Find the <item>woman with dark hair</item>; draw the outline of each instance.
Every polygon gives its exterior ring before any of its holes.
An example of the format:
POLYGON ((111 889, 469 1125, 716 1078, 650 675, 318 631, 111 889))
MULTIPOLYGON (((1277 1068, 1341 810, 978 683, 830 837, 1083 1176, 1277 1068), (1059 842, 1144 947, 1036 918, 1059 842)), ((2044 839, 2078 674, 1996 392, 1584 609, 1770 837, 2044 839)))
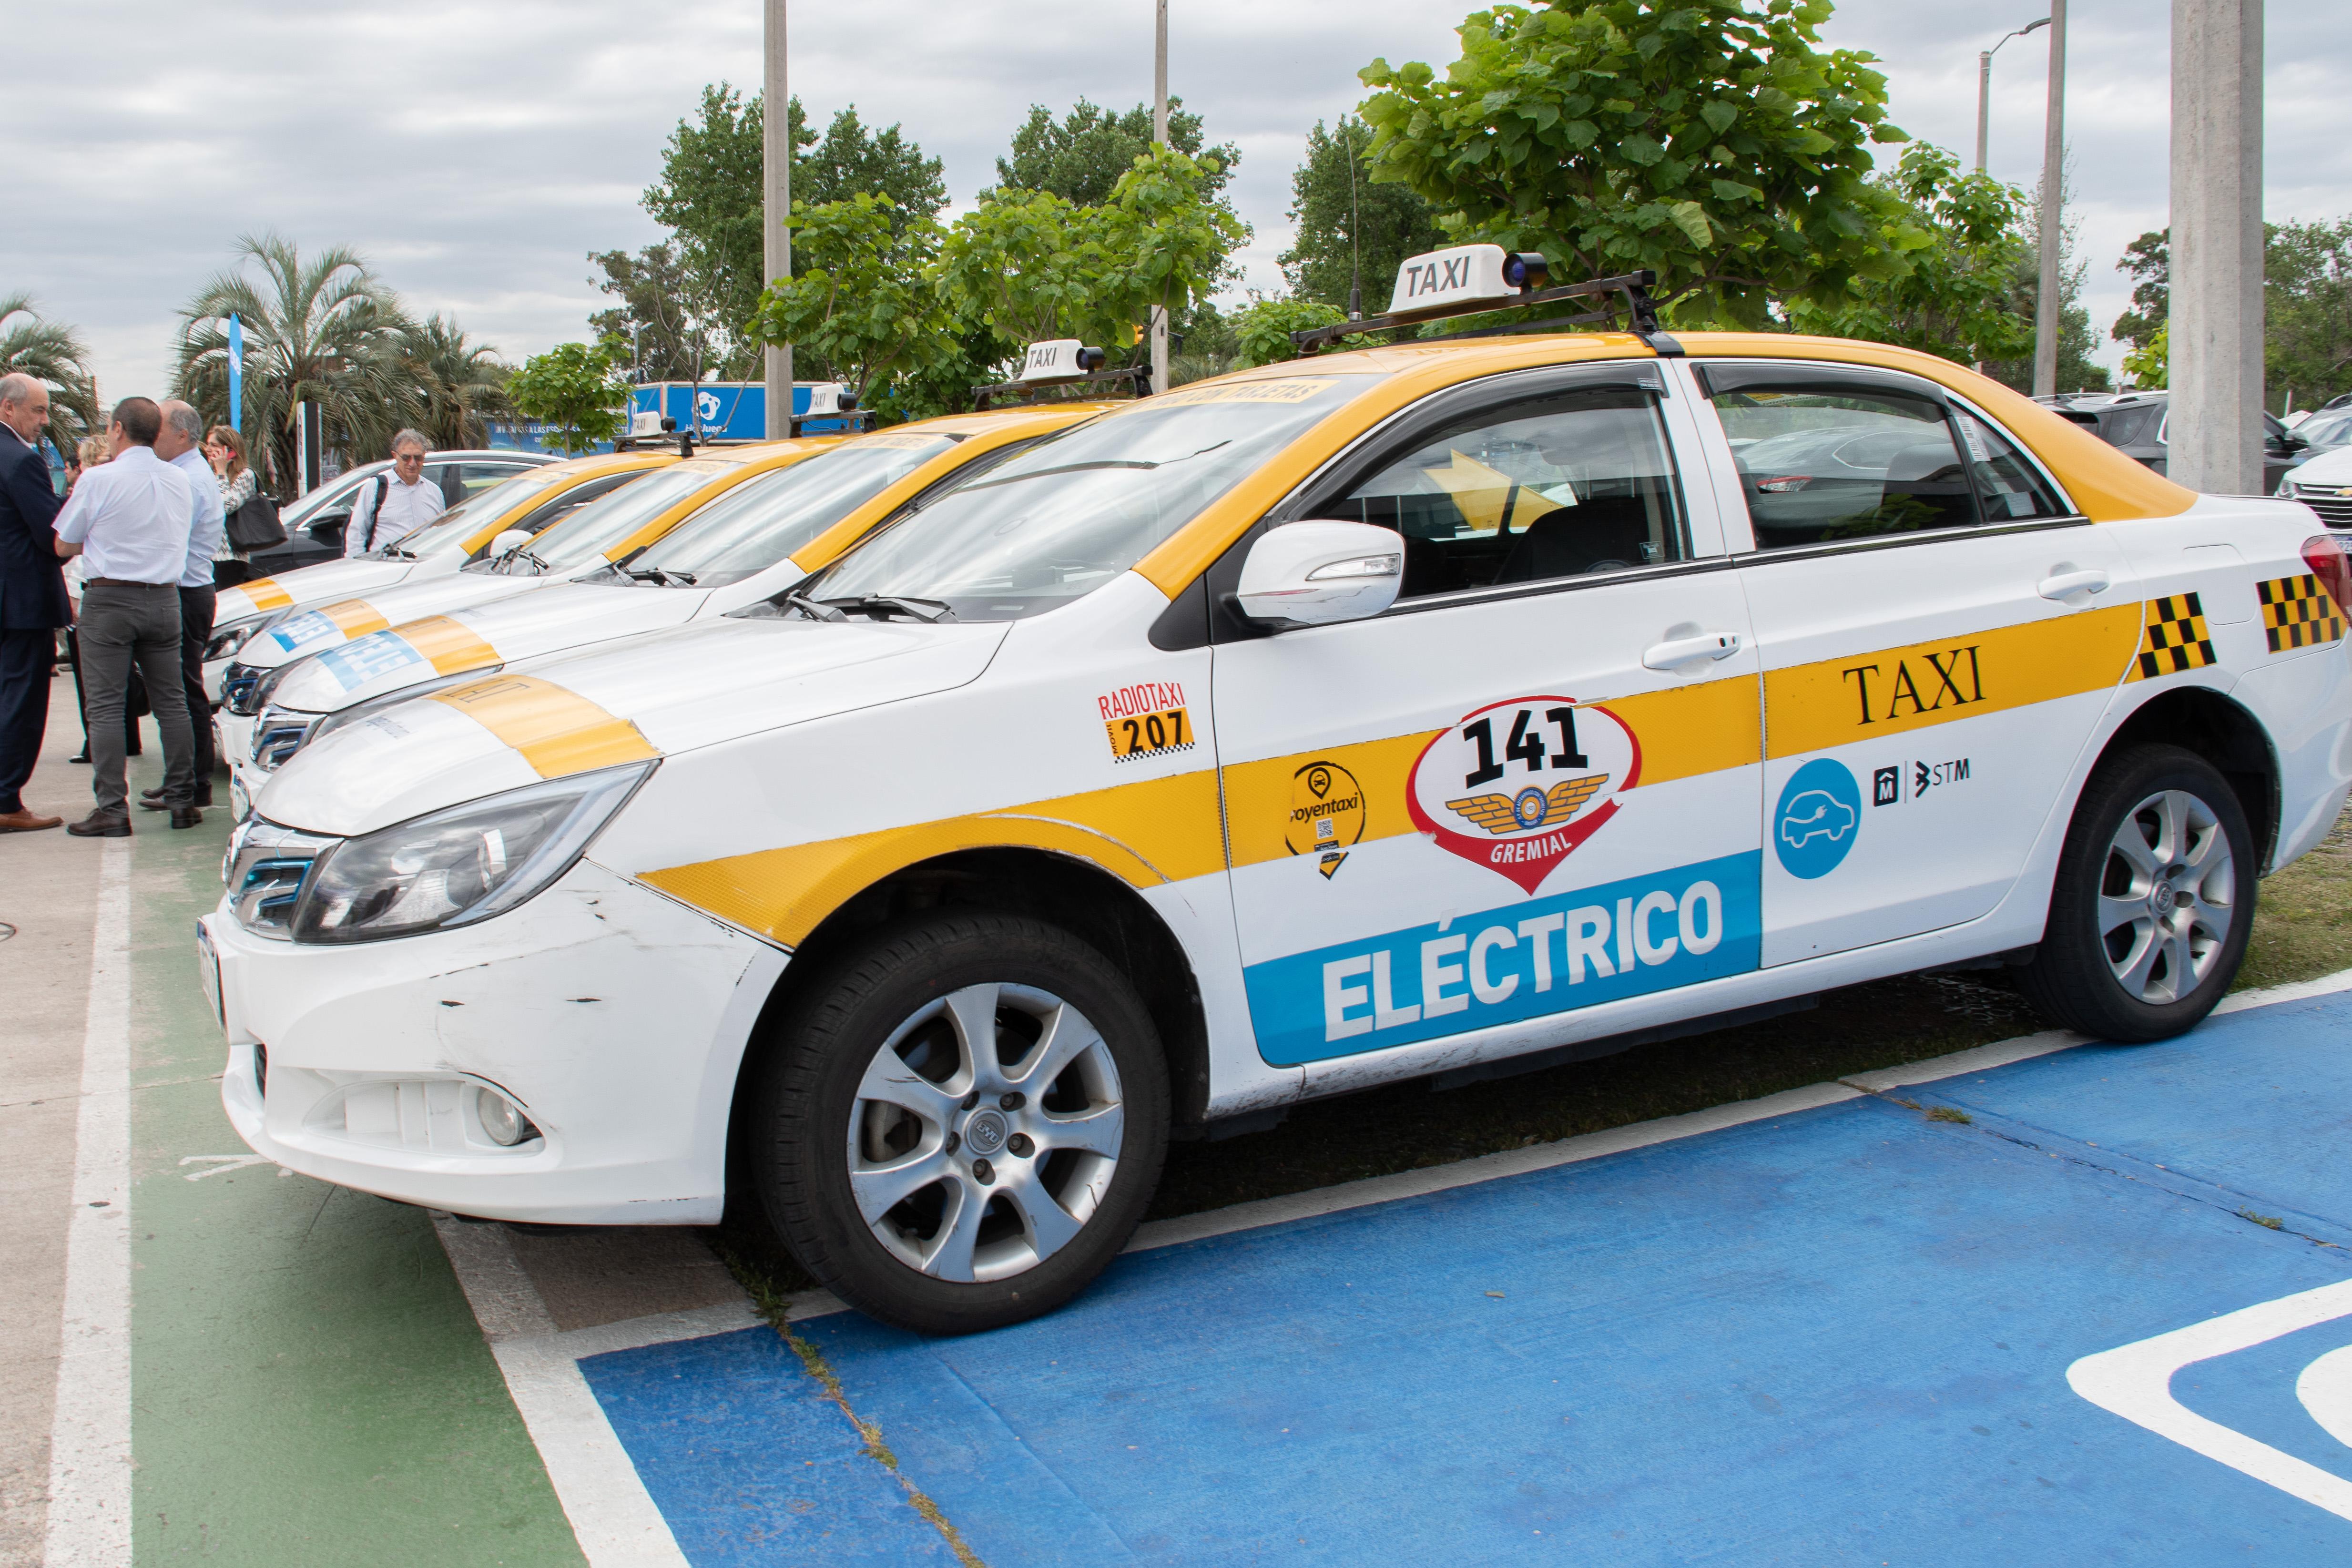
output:
MULTIPOLYGON (((203 449, 221 484, 225 516, 231 517, 257 493, 258 474, 247 463, 245 442, 237 430, 227 425, 214 425, 206 433, 203 449)), ((225 526, 220 544, 215 548, 213 571, 215 588, 240 584, 251 579, 250 553, 235 549, 225 526)))

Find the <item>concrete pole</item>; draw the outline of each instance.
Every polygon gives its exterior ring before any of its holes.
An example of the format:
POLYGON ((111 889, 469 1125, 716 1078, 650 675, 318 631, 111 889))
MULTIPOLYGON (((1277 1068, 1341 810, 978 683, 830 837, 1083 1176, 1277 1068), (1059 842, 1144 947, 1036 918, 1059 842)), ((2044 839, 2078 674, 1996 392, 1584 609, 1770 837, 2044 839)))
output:
POLYGON ((1979 52, 1979 96, 1976 147, 1975 171, 1982 174, 1987 166, 1988 153, 1990 78, 1992 51, 1988 50, 1979 52))
POLYGON ((2257 494, 2263 477, 2263 0, 2174 0, 2172 11, 2172 80, 2168 473, 2176 481, 2202 492, 2257 494))
POLYGON ((2061 315, 2063 172, 2063 100, 2065 56, 2066 0, 2051 0, 2045 146, 2039 214, 2040 258, 2032 391, 2037 397, 2057 392, 2061 315))
MULTIPOLYGON (((790 165, 792 154, 787 75, 786 0, 765 0, 765 27, 763 103, 764 279, 770 285, 791 276, 791 240, 783 221, 790 212, 790 165)), ((772 439, 789 437, 793 382, 792 346, 770 344, 764 351, 765 435, 772 439)))
MULTIPOLYGON (((1154 141, 1160 145, 1169 145, 1168 68, 1168 0, 1156 0, 1154 141)), ((1166 393, 1169 384, 1169 317, 1165 307, 1153 306, 1150 324, 1152 386, 1155 395, 1166 393)))

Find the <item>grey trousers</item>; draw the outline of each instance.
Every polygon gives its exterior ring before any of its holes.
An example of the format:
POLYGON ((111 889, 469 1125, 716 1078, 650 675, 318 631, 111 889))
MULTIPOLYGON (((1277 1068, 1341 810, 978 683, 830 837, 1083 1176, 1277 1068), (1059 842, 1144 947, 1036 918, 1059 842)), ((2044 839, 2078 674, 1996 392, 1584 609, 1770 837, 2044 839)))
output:
POLYGON ((192 805, 194 793, 194 748, 188 705, 181 700, 181 603, 175 584, 121 586, 91 584, 84 591, 77 630, 87 691, 87 720, 96 805, 100 812, 128 814, 123 715, 131 670, 135 662, 149 691, 165 754, 164 801, 173 807, 192 805))

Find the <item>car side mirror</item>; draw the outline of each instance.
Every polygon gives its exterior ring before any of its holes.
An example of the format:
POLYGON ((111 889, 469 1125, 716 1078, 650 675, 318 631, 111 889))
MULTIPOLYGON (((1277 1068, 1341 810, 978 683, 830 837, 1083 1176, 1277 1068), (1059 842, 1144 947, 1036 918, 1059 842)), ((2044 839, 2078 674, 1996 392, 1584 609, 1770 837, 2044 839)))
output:
POLYGON ((1356 521, 1307 521, 1279 525, 1259 537, 1248 551, 1235 596, 1242 614, 1255 621, 1276 626, 1321 626, 1358 620, 1380 615, 1393 604, 1402 587, 1404 542, 1395 531, 1356 521))
POLYGON ((490 558, 497 558, 529 543, 534 536, 530 531, 519 528, 510 528, 497 534, 491 541, 488 553, 490 558))

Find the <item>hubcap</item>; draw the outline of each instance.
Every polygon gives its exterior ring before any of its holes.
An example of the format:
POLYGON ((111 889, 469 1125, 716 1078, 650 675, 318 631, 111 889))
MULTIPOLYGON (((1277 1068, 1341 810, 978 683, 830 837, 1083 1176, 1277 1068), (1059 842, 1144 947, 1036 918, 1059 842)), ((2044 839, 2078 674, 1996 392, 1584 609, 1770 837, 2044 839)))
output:
POLYGON ((1123 1145, 1124 1112, 1119 1079, 1107 1043, 1078 1010, 1046 991, 993 984, 971 986, 922 1006, 896 1029, 866 1067, 848 1128, 846 1152, 851 1185, 862 1217, 877 1238, 900 1260, 925 1274, 960 1282, 994 1281, 1029 1270, 1074 1239, 1107 1194, 1123 1145))
POLYGON ((2232 848, 2226 831, 2206 803, 2188 792, 2165 790, 2143 800, 2118 826, 2105 859, 2098 900, 2098 928, 2112 971, 2126 994, 2155 1005, 2180 1001, 2202 983, 2221 952, 2234 920, 2235 879, 2232 848))

